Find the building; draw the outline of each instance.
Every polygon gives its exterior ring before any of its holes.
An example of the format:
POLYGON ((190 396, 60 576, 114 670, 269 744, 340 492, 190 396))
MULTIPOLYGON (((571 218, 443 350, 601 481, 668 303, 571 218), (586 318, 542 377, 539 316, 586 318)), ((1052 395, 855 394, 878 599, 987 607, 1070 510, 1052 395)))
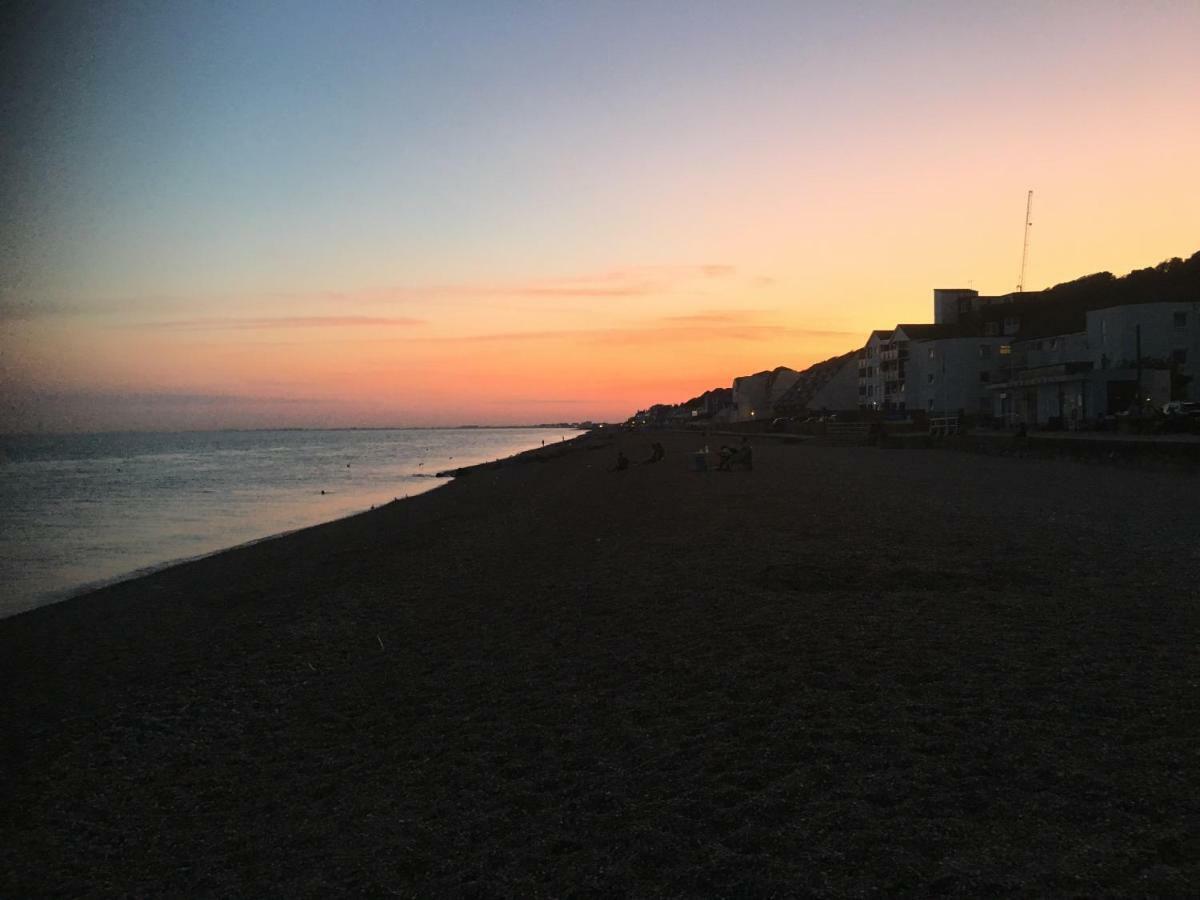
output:
POLYGON ((871 333, 862 349, 858 351, 857 357, 858 405, 861 410, 884 410, 884 381, 880 369, 881 355, 885 347, 889 347, 893 330, 876 330, 871 333))
POLYGON ((990 390, 993 396, 993 415, 1007 424, 1022 423, 1069 428, 1095 418, 1143 406, 1159 407, 1171 400, 1200 400, 1200 303, 1178 302, 1149 302, 1078 311, 1076 329, 1056 334, 1033 334, 1039 329, 1026 329, 1030 334, 1007 344, 1006 365, 997 368, 990 390))
POLYGON ((900 386, 908 410, 920 410, 935 416, 966 414, 992 414, 994 400, 988 388, 1004 339, 997 336, 989 337, 979 334, 977 330, 959 325, 898 325, 894 333, 903 339, 904 379, 900 386))

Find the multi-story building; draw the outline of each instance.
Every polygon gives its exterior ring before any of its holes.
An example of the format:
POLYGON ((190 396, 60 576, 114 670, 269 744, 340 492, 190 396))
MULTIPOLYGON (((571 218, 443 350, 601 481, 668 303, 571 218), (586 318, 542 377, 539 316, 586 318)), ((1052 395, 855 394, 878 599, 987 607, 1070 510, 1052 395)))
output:
POLYGON ((858 378, 858 394, 859 408, 865 410, 884 410, 884 382, 881 370, 881 353, 884 345, 889 345, 893 330, 877 330, 872 332, 863 348, 859 350, 857 356, 858 378))
POLYGON ((1007 365, 998 370, 991 388, 994 415, 1008 423, 1050 424, 1070 427, 1089 419, 1142 406, 1158 407, 1169 400, 1200 399, 1200 303, 1163 302, 1121 305, 1091 310, 1078 310, 1079 328, 1065 333, 1031 335, 1008 344, 1007 365))
POLYGON ((986 296, 966 287, 934 290, 934 324, 900 324, 889 330, 874 330, 857 356, 859 409, 910 413, 918 410, 937 415, 976 413, 1014 423, 1066 426, 1141 406, 1159 406, 1169 400, 1200 400, 1200 302, 1193 285, 1200 254, 1188 261, 1176 260, 1117 279, 1103 272, 1041 292, 986 296))
POLYGON ((904 388, 910 410, 922 410, 931 415, 991 414, 993 401, 987 390, 1004 338, 983 336, 975 329, 958 325, 903 325, 896 328, 908 338, 906 376, 904 388))

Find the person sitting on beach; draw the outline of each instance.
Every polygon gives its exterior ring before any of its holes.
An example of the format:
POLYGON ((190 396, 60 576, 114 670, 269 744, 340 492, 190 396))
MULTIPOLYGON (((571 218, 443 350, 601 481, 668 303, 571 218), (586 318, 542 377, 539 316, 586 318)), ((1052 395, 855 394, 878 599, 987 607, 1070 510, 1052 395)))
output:
POLYGON ((619 450, 615 468, 610 471, 623 471, 629 468, 629 461, 623 452, 619 450))
POLYGON ((752 449, 747 439, 743 437, 742 444, 738 447, 722 446, 720 453, 720 462, 717 470, 732 471, 733 466, 742 465, 748 470, 753 470, 753 458, 752 449))
POLYGON ((719 460, 717 468, 718 471, 730 471, 730 464, 736 452, 736 448, 726 445, 722 445, 719 451, 718 458, 719 460))
POLYGON ((730 471, 734 465, 742 465, 747 470, 753 470, 753 459, 752 448, 748 443, 744 443, 741 447, 736 450, 729 461, 729 465, 730 471))
POLYGON ((653 442, 651 456, 644 462, 647 464, 656 462, 664 458, 665 452, 660 442, 653 442))

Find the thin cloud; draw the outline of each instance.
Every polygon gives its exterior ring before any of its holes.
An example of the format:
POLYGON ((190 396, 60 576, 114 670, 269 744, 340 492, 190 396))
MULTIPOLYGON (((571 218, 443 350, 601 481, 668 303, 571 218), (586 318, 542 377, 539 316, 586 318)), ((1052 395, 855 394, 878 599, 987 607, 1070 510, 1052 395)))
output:
POLYGON ((276 292, 265 296, 279 300, 314 299, 338 302, 371 303, 412 302, 453 299, 570 298, 632 298, 668 292, 683 284, 700 280, 728 278, 737 273, 736 267, 728 264, 710 263, 698 265, 624 267, 600 272, 507 281, 449 283, 426 285, 394 285, 351 291, 330 290, 313 292, 276 292))
POLYGON ((768 324, 739 324, 722 320, 717 322, 699 321, 641 327, 482 333, 473 335, 402 338, 403 343, 439 344, 518 343, 525 342, 570 341, 587 344, 658 344, 733 341, 763 341, 784 337, 800 340, 818 338, 859 338, 858 332, 807 329, 768 324))
MULTIPOLYGON (((252 294, 223 293, 200 296, 151 294, 138 296, 91 298, 86 304, 27 300, 0 297, 0 321, 58 316, 133 313, 151 314, 171 310, 183 311, 202 303, 208 307, 244 308, 264 304, 327 303, 340 305, 377 305, 462 302, 483 300, 634 299, 687 289, 700 290, 703 282, 731 278, 739 272, 735 266, 720 262, 692 265, 633 266, 588 273, 508 280, 415 285, 393 284, 368 288, 295 291, 269 291, 252 294)), ((306 322, 316 326, 414 324, 418 322, 344 317, 290 317, 273 318, 273 327, 304 327, 306 322)), ((225 319, 144 322, 145 327, 209 328, 223 322, 224 327, 267 327, 267 319, 225 319)))
POLYGON ((253 330, 362 327, 415 327, 425 325, 427 320, 408 317, 328 316, 289 316, 291 317, 221 318, 182 320, 173 320, 140 323, 138 327, 153 329, 201 331, 206 330, 253 330))
POLYGON ((493 400, 482 400, 483 405, 510 405, 516 403, 522 404, 543 405, 556 405, 577 404, 585 401, 581 399, 552 399, 519 397, 520 398, 509 398, 493 400))
POLYGON ((745 322, 761 316, 773 314, 776 310, 758 309, 748 309, 744 310, 705 310, 690 314, 661 317, 660 321, 674 323, 732 323, 745 322))
POLYGON ((590 333, 585 339, 586 343, 603 344, 655 344, 736 341, 764 341, 789 333, 790 329, 783 326, 765 325, 689 324, 691 325, 660 326, 647 328, 607 329, 590 333))
POLYGON ((59 301, 7 298, 0 297, 0 321, 28 321, 44 318, 89 314, 99 311, 81 305, 59 301))
POLYGON ((100 391, 80 390, 47 390, 34 388, 29 391, 30 395, 42 401, 68 401, 108 404, 135 404, 143 406, 209 406, 236 403, 240 404, 249 403, 276 405, 287 405, 317 402, 314 398, 183 392, 156 392, 105 390, 100 391))

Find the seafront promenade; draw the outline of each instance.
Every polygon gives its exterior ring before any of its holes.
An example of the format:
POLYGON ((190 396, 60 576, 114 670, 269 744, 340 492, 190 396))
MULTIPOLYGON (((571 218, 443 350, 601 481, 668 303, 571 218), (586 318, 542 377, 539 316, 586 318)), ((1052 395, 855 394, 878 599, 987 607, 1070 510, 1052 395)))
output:
POLYGON ((1199 482, 1194 474, 926 449, 821 446, 754 439, 754 471, 693 471, 699 435, 598 434, 467 473, 438 490, 351 518, 217 555, 0 622, 0 678, 5 686, 0 895, 164 895, 627 896, 1190 894, 1200 881, 1194 752, 1200 736, 1199 482), (647 465, 651 439, 665 443, 666 459, 647 465), (619 449, 633 465, 612 472, 619 449))

